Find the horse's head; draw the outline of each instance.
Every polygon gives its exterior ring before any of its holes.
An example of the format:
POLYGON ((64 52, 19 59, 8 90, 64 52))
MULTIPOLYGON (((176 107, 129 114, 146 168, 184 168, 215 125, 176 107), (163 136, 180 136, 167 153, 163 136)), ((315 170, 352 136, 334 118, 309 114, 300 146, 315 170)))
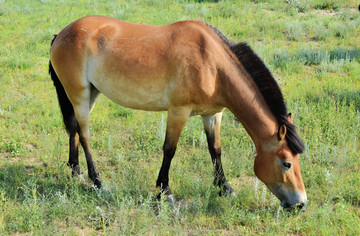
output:
MULTIPOLYGON (((271 191, 281 202, 281 206, 285 208, 295 208, 293 207, 302 208, 307 203, 307 197, 301 173, 299 161, 300 153, 294 154, 293 152, 289 147, 285 137, 288 130, 284 124, 279 127, 277 134, 258 148, 254 166, 255 174, 271 191)), ((292 123, 291 116, 288 120, 292 123)))

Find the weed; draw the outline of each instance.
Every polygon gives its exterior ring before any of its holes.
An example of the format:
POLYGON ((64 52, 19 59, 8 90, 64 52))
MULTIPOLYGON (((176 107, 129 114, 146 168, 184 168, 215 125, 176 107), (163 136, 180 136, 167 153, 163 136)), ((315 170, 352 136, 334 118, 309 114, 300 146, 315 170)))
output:
POLYGON ((310 30, 313 34, 313 39, 318 40, 325 40, 330 36, 330 32, 328 30, 324 25, 323 23, 316 22, 312 27, 310 30))
POLYGON ((232 1, 220 1, 217 3, 217 7, 213 9, 212 14, 214 16, 226 18, 233 17, 238 15, 238 13, 237 9, 232 1))
POLYGON ((11 140, 7 142, 0 147, 0 151, 2 152, 6 152, 10 154, 12 158, 13 157, 18 156, 20 153, 21 149, 21 145, 15 141, 13 140, 11 140))
POLYGON ((331 51, 324 50, 311 48, 313 49, 302 48, 302 49, 292 54, 288 52, 283 50, 275 52, 274 55, 273 65, 277 68, 279 68, 284 71, 290 69, 294 71, 294 66, 298 66, 300 62, 302 65, 314 66, 318 66, 318 71, 323 72, 341 72, 347 66, 351 63, 359 60, 360 57, 359 50, 355 49, 348 50, 341 48, 336 48, 331 51))
POLYGON ((135 111, 127 108, 121 107, 123 106, 113 105, 117 107, 116 111, 112 114, 114 118, 115 117, 120 118, 120 117, 125 118, 128 120, 130 120, 134 117, 135 111))
POLYGON ((332 31, 336 37, 343 38, 345 38, 348 33, 348 29, 346 25, 342 24, 343 23, 334 22, 329 25, 329 27, 332 31))
POLYGON ((336 10, 340 9, 343 4, 344 4, 343 1, 337 0, 317 0, 316 2, 315 0, 313 4, 315 9, 316 9, 325 10, 323 9, 330 10, 336 10))
POLYGON ((118 3, 111 2, 109 8, 110 8, 112 12, 109 16, 120 19, 125 20, 129 17, 130 17, 131 13, 130 15, 131 10, 129 4, 121 5, 118 3))
POLYGON ((309 11, 310 5, 310 0, 286 0, 286 4, 287 3, 293 7, 296 8, 298 12, 302 12, 303 13, 307 11, 308 9, 309 11))
POLYGON ((295 20, 297 21, 287 22, 285 25, 285 32, 288 38, 288 39, 297 41, 301 40, 303 36, 303 32, 302 25, 299 21, 295 20))

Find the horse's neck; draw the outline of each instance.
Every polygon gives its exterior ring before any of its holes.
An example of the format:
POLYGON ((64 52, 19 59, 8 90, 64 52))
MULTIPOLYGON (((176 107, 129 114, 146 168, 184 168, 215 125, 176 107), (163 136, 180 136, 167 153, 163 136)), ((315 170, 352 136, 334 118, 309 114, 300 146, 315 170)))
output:
POLYGON ((265 141, 270 139, 277 132, 277 123, 275 118, 265 101, 257 86, 247 73, 243 73, 236 69, 230 72, 223 83, 223 88, 227 91, 223 91, 226 102, 226 106, 240 121, 251 137, 257 147, 265 141))

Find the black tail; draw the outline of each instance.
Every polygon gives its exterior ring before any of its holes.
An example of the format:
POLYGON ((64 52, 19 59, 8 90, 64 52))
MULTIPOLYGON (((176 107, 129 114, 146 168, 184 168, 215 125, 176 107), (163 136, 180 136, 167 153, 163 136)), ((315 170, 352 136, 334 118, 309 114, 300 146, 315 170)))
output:
MULTIPOLYGON (((69 134, 77 130, 77 123, 73 107, 65 91, 63 86, 60 81, 52 65, 51 61, 49 61, 49 73, 56 89, 59 105, 61 109, 66 130, 69 134)), ((51 45, 52 46, 57 35, 54 35, 51 45)))

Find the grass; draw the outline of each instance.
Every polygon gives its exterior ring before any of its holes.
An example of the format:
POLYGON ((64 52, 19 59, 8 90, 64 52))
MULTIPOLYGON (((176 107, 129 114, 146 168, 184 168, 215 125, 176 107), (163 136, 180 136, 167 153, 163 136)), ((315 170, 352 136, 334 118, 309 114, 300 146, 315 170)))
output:
MULTIPOLYGON (((15 1, 0 0, 0 235, 28 234, 43 235, 53 234, 78 235, 111 234, 185 235, 213 234, 228 235, 281 235, 285 234, 308 235, 359 235, 360 211, 360 151, 360 70, 359 33, 360 18, 357 1, 292 0, 288 1, 269 0, 227 1, 156 0, 148 1, 61 0, 15 1), (248 42, 269 67, 281 87, 300 134, 306 144, 306 151, 301 157, 302 172, 309 200, 308 211, 295 214, 280 210, 278 201, 253 174, 254 145, 242 126, 236 122, 231 112, 225 111, 222 128, 222 144, 224 168, 227 177, 237 194, 236 198, 219 198, 218 189, 212 186, 212 165, 206 146, 201 119, 197 117, 191 118, 184 129, 170 172, 170 183, 180 205, 172 206, 155 200, 155 182, 162 159, 161 147, 164 137, 166 114, 131 110, 114 104, 101 95, 91 116, 92 145, 95 162, 104 183, 103 190, 94 191, 85 173, 83 178, 72 178, 70 169, 66 166, 68 142, 57 101, 55 90, 47 73, 50 43, 53 36, 68 24, 84 15, 101 14, 139 23, 165 24, 184 19, 204 20, 215 26, 231 39, 248 42)), ((86 172, 85 156, 81 150, 80 164, 86 172)))

